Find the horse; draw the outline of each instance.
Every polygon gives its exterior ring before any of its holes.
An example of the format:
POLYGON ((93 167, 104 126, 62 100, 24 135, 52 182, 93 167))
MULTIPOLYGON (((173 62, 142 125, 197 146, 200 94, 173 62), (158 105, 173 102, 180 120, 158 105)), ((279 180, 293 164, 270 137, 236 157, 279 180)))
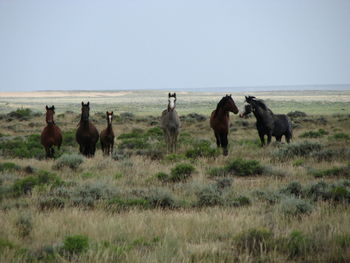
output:
POLYGON ((82 103, 81 114, 81 119, 78 125, 78 128, 76 132, 76 141, 77 141, 79 145, 79 149, 80 153, 87 157, 91 157, 94 156, 96 148, 96 144, 99 138, 99 134, 96 128, 89 120, 89 113, 90 109, 88 101, 85 105, 83 101, 82 103))
POLYGON ((107 128, 103 130, 100 134, 100 139, 102 151, 105 155, 109 155, 112 154, 114 142, 114 138, 115 138, 112 125, 113 113, 113 111, 111 112, 106 111, 107 127, 107 128))
POLYGON ((177 113, 175 109, 176 105, 176 93, 171 94, 170 92, 168 95, 168 107, 162 112, 161 119, 161 127, 163 130, 165 136, 165 140, 167 147, 167 151, 170 152, 176 152, 176 149, 177 139, 181 125, 180 120, 177 113))
POLYGON ((43 130, 41 134, 41 143, 44 147, 46 152, 46 158, 53 158, 54 156, 54 150, 53 146, 57 146, 59 151, 62 143, 62 136, 60 128, 56 125, 54 121, 53 116, 55 113, 55 107, 53 106, 49 108, 46 104, 46 121, 47 125, 46 126, 43 130))
POLYGON ((215 133, 217 147, 223 147, 223 155, 226 156, 228 155, 227 145, 228 147, 228 141, 227 137, 229 128, 229 112, 233 112, 236 115, 239 111, 233 99, 231 94, 225 96, 221 99, 217 105, 216 109, 211 113, 210 122, 210 126, 214 131, 214 135, 215 133))
POLYGON ((270 144, 272 135, 276 138, 276 141, 281 142, 282 135, 284 135, 287 143, 289 143, 292 138, 292 125, 290 120, 288 116, 284 114, 274 114, 266 105, 262 100, 257 99, 253 96, 245 96, 245 99, 248 104, 245 105, 244 111, 239 116, 243 118, 248 116, 252 111, 257 120, 256 125, 261 142, 261 146, 265 146, 265 135, 267 135, 267 144, 270 144))

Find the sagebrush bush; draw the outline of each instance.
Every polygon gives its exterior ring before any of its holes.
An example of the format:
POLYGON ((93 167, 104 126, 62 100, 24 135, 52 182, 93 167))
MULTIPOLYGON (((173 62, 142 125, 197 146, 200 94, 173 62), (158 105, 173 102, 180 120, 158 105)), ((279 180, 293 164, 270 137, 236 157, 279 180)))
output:
POLYGON ((50 185, 53 187, 57 187, 63 184, 64 183, 58 176, 53 173, 52 173, 45 171, 39 171, 38 175, 31 176, 27 176, 23 178, 16 180, 12 186, 12 191, 13 195, 18 196, 22 194, 30 194, 33 188, 38 185, 50 185))
POLYGON ((243 195, 239 196, 231 200, 229 200, 228 205, 231 206, 236 207, 247 206, 251 204, 251 200, 246 196, 241 196, 243 195))
POLYGON ((194 142, 193 142, 190 149, 187 150, 185 154, 187 158, 190 158, 195 159, 200 157, 204 157, 208 158, 215 157, 219 155, 219 151, 218 151, 217 147, 211 147, 211 142, 206 140, 199 140, 194 142))
POLYGON ((153 188, 155 189, 150 189, 148 193, 144 197, 150 205, 151 207, 156 208, 176 208, 177 206, 175 198, 172 193, 168 190, 164 188, 153 188))
POLYGON ((17 171, 21 169, 22 168, 18 165, 14 163, 10 162, 2 162, 4 163, 0 163, 0 172, 5 171, 17 171))
POLYGON ((156 178, 160 181, 165 182, 169 181, 170 176, 166 173, 162 172, 159 172, 154 175, 155 177, 156 178))
POLYGON ((258 255, 274 249, 275 245, 273 234, 270 230, 262 228, 260 229, 252 228, 237 235, 234 239, 234 243, 238 250, 243 251, 241 252, 246 251, 251 254, 256 255, 258 255))
POLYGON ((89 245, 89 240, 87 236, 81 235, 71 235, 73 236, 68 236, 64 239, 62 248, 65 254, 66 253, 71 255, 75 254, 74 255, 80 254, 84 252, 88 249, 89 245))
POLYGON ((348 134, 342 133, 336 133, 331 137, 330 137, 331 139, 338 140, 343 140, 347 141, 350 140, 350 136, 348 134))
POLYGON ((186 181, 192 174, 195 170, 195 167, 192 165, 187 163, 177 164, 174 168, 171 169, 171 175, 170 173, 169 181, 175 182, 186 181))
POLYGON ((15 111, 13 111, 7 114, 8 117, 11 118, 22 120, 29 120, 32 116, 33 118, 34 114, 32 110, 28 108, 23 108, 24 107, 20 108, 16 108, 18 109, 15 111))
POLYGON ((27 214, 23 214, 19 216, 16 221, 16 227, 18 231, 18 233, 21 238, 25 238, 29 236, 32 231, 33 227, 33 224, 31 215, 27 214))
POLYGON ((57 159, 55 165, 52 167, 55 169, 60 169, 64 167, 68 167, 74 170, 75 170, 84 162, 84 158, 82 155, 74 153, 73 154, 69 154, 65 153, 57 159))
POLYGON ((292 118, 306 117, 308 115, 304 112, 300 111, 294 111, 287 113, 288 116, 292 118))
POLYGON ((325 161, 329 162, 339 160, 349 160, 350 158, 350 150, 347 148, 341 147, 343 148, 328 149, 324 149, 320 151, 314 152, 311 155, 312 158, 319 162, 325 161))
POLYGON ((319 151, 323 148, 323 145, 317 142, 313 142, 305 141, 303 142, 298 142, 285 145, 282 147, 273 152, 273 156, 278 159, 281 160, 286 160, 291 159, 297 157, 307 157, 311 156, 312 153, 319 151))
POLYGON ((43 147, 40 142, 40 134, 32 134, 25 137, 16 137, 11 139, 0 141, 0 150, 2 151, 2 155, 6 157, 16 158, 35 158, 40 160, 45 158, 45 151, 43 147))
POLYGON ((113 212, 118 212, 133 208, 140 208, 145 209, 150 207, 150 201, 140 198, 125 199, 117 198, 112 198, 114 199, 110 199, 107 204, 107 210, 113 212))
POLYGON ((264 169, 263 167, 258 161, 254 160, 246 160, 242 159, 238 158, 240 159, 235 159, 229 162, 225 167, 229 174, 230 173, 239 176, 244 176, 257 175, 262 174, 264 169))
POLYGON ((282 240, 283 241, 279 243, 279 249, 283 252, 287 253, 290 259, 300 258, 305 258, 311 251, 314 247, 314 243, 312 239, 300 231, 295 230, 291 232, 287 238, 282 240))
POLYGON ((323 129, 320 129, 316 131, 310 131, 302 133, 299 137, 304 138, 319 138, 324 136, 325 135, 329 134, 328 132, 323 129))
POLYGON ((253 192, 253 195, 257 197, 257 199, 261 201, 266 202, 273 205, 274 204, 278 203, 282 198, 283 196, 279 193, 273 192, 275 191, 263 190, 257 190, 253 192))
POLYGON ((282 188, 280 192, 286 195, 292 195, 297 196, 295 197, 301 196, 302 192, 302 187, 300 183, 298 182, 290 182, 286 187, 282 188))
POLYGON ((38 206, 40 210, 47 210, 64 208, 65 204, 65 203, 64 199, 57 197, 53 197, 49 196, 47 197, 43 197, 39 199, 38 206))
POLYGON ((232 178, 224 177, 222 178, 220 178, 216 179, 216 184, 218 188, 223 189, 227 188, 232 186, 233 179, 232 178))
POLYGON ((210 177, 223 177, 227 176, 228 172, 228 170, 224 167, 210 167, 208 171, 207 172, 210 177))
POLYGON ((309 214, 311 213, 313 209, 312 205, 308 202, 302 199, 291 197, 292 198, 287 198, 282 200, 279 207, 280 211, 285 215, 292 216, 299 216, 305 214, 309 214))
POLYGON ((215 185, 209 185, 207 186, 198 192, 196 194, 198 199, 197 204, 197 206, 203 207, 208 206, 213 206, 222 205, 224 202, 224 200, 222 196, 222 191, 215 185))
POLYGON ((312 175, 316 177, 316 178, 325 177, 331 176, 342 177, 350 178, 350 165, 346 165, 348 166, 340 167, 335 167, 327 169, 321 170, 312 170, 310 171, 312 175))

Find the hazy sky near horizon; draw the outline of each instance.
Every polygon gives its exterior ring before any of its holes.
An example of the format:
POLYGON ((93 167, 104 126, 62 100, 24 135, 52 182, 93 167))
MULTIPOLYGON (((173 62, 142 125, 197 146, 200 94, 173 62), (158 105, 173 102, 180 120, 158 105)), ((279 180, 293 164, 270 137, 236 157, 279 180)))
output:
POLYGON ((0 0, 0 91, 67 90, 154 89, 174 90, 213 87, 229 87, 287 85, 350 84, 350 0, 249 0, 245 1, 227 0, 177 0, 173 1, 155 0, 118 0, 114 1, 64 0, 59 1, 41 0, 0 0))

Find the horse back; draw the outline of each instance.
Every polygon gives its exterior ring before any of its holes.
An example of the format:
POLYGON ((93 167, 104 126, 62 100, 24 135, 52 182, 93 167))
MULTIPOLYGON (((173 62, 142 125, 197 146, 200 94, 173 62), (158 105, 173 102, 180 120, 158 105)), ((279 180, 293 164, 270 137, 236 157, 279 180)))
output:
POLYGON ((275 133, 279 134, 292 133, 292 127, 291 122, 288 116, 284 114, 276 114, 275 116, 274 129, 275 133))

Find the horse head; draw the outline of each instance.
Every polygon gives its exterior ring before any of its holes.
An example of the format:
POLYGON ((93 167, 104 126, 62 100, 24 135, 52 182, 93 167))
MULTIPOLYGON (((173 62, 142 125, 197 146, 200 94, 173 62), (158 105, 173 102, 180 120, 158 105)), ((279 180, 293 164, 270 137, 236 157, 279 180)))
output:
POLYGON ((170 92, 168 95, 168 111, 173 111, 175 109, 176 105, 176 93, 171 94, 170 92))
POLYGON ((48 107, 46 104, 46 123, 49 124, 54 124, 54 121, 53 116, 55 113, 54 109, 55 110, 54 104, 52 107, 48 107))
POLYGON ((113 115, 113 111, 111 112, 106 111, 106 115, 107 123, 110 125, 112 123, 113 115))
POLYGON ((81 121, 86 122, 89 120, 89 112, 90 110, 89 103, 88 101, 85 105, 84 102, 82 102, 82 106, 81 121))
POLYGON ((225 98, 225 102, 223 106, 226 111, 229 111, 235 113, 233 114, 237 114, 239 111, 233 99, 232 100, 232 95, 230 94, 231 95, 227 95, 223 98, 225 98))

